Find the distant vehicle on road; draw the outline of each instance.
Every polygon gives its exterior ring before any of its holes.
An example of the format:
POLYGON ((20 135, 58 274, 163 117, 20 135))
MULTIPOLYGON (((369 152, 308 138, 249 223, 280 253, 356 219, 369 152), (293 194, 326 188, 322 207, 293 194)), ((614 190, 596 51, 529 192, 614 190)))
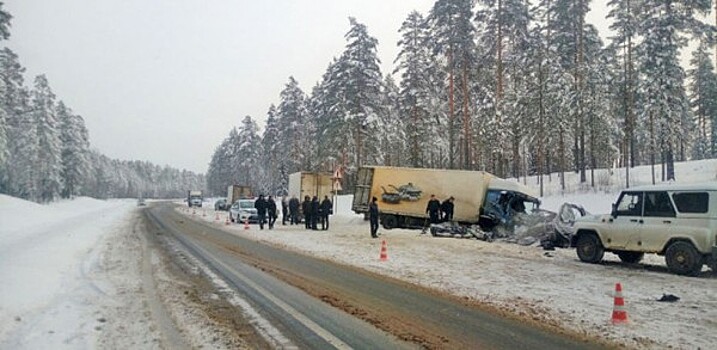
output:
POLYGON ((254 199, 239 199, 233 203, 229 210, 231 222, 240 222, 242 223, 246 221, 250 223, 258 223, 259 219, 257 209, 254 207, 255 201, 254 199))
POLYGON ((190 207, 202 207, 203 200, 203 196, 202 191, 196 190, 189 190, 187 200, 189 208, 190 207))
POLYGON ((216 201, 214 205, 214 209, 217 211, 225 211, 229 210, 229 206, 226 199, 225 198, 221 198, 216 201))
POLYGON ((145 206, 146 204, 144 199, 140 197, 139 199, 138 197, 137 205, 140 206, 145 206))
POLYGON ((697 275, 701 270, 703 265, 707 264, 717 273, 717 184, 693 185, 672 185, 645 186, 623 190, 609 215, 587 216, 576 220, 572 245, 576 247, 577 255, 582 262, 597 263, 601 261, 605 251, 615 253, 624 263, 639 263, 646 252, 665 256, 666 265, 671 272, 682 275, 697 275))

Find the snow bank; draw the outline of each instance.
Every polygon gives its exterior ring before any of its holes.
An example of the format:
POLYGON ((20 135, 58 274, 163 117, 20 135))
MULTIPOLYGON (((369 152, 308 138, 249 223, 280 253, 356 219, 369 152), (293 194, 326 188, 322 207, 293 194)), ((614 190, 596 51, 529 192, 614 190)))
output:
POLYGON ((135 202, 127 200, 103 201, 87 198, 83 198, 42 205, 2 195, 0 200, 0 278, 3 286, 0 290, 0 348, 56 348, 61 345, 82 348, 89 348, 87 336, 93 334, 89 301, 93 298, 101 298, 102 290, 85 276, 99 254, 98 243, 108 232, 112 232, 126 219, 126 215, 136 206, 135 202))

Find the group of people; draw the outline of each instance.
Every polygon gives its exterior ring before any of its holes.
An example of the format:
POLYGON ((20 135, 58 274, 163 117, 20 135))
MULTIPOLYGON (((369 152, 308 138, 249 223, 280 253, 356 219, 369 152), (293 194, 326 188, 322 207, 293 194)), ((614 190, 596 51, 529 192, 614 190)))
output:
MULTIPOLYGON (((312 197, 306 196, 301 204, 295 195, 288 200, 284 197, 281 203, 282 207, 282 224, 285 226, 288 220, 292 226, 301 222, 301 214, 303 214, 306 229, 318 230, 318 225, 320 222, 322 230, 329 230, 329 215, 333 214, 333 203, 326 195, 320 203, 317 196, 312 197)), ((268 196, 265 200, 264 195, 260 195, 253 205, 257 210, 260 229, 264 229, 264 223, 268 223, 268 228, 273 229, 277 216, 277 208, 276 203, 272 196, 268 196)))
POLYGON ((441 203, 436 197, 432 194, 428 202, 426 209, 426 213, 428 214, 430 223, 433 224, 450 221, 453 219, 454 209, 454 198, 455 197, 451 196, 447 199, 441 203))
POLYGON ((268 228, 273 229, 274 224, 277 218, 277 208, 276 203, 272 196, 268 196, 265 200, 264 195, 260 195, 256 201, 254 202, 254 206, 257 211, 260 229, 263 230, 265 222, 267 224, 267 214, 268 216, 268 228))

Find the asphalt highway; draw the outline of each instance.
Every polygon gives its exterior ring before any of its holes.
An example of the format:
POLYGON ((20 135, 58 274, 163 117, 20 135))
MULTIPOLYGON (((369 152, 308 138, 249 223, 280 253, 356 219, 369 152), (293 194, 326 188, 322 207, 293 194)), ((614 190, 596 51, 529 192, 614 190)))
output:
POLYGON ((154 226, 154 232, 173 236, 194 255, 209 266, 226 281, 282 334, 273 340, 278 347, 309 349, 393 349, 416 348, 443 349, 597 349, 603 346, 576 336, 555 334, 528 322, 500 316, 481 308, 433 291, 350 267, 287 251, 239 236, 209 223, 195 221, 176 212, 171 204, 159 204, 145 210, 148 219, 154 226))

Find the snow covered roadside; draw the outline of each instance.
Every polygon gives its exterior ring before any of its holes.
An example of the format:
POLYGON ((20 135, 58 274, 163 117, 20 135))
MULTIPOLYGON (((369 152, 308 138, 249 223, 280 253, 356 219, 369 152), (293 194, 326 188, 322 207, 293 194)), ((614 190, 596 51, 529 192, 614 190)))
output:
POLYGON ((0 348, 25 348, 90 347, 95 338, 95 334, 107 319, 96 313, 100 304, 113 302, 103 299, 107 294, 106 285, 96 283, 92 276, 96 271, 101 251, 97 248, 108 233, 119 229, 135 205, 134 201, 101 201, 88 198, 82 198, 45 205, 40 205, 0 194, 0 280, 4 281, 0 292, 0 348))
MULTIPOLYGON (((662 257, 648 256, 640 266, 632 267, 620 264, 616 256, 606 253, 606 264, 592 265, 579 262, 572 248, 548 252, 536 247, 526 247, 498 242, 490 243, 474 240, 430 237, 414 230, 379 230, 388 245, 389 261, 379 262, 380 240, 371 239, 367 222, 345 210, 351 198, 341 197, 337 216, 332 216, 330 231, 307 231, 301 226, 283 226, 279 223, 274 230, 259 230, 255 224, 245 231, 242 224, 227 227, 233 233, 310 255, 354 266, 483 303, 526 319, 559 328, 590 335, 635 348, 711 348, 717 341, 717 279, 714 275, 695 278, 677 276, 667 272, 662 257), (613 304, 613 292, 617 282, 622 283, 630 324, 623 326, 611 326, 610 321, 613 304), (675 303, 656 302, 665 293, 677 295, 682 299, 675 303)), ((592 194, 571 196, 570 201, 586 205, 587 209, 597 212, 610 207, 615 194, 592 194)), ((197 210, 195 215, 184 207, 179 207, 179 211, 196 220, 206 220, 224 228, 226 213, 219 213, 219 221, 212 209, 197 210)), ((553 209, 567 198, 545 199, 547 209, 553 209)))

